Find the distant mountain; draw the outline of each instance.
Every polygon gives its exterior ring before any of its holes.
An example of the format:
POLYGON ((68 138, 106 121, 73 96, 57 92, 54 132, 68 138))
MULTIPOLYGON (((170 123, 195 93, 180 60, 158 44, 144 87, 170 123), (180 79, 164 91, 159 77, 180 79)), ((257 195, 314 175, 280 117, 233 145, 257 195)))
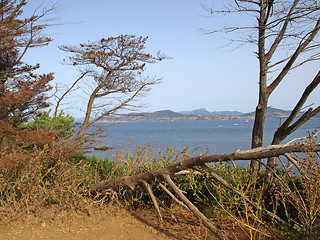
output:
POLYGON ((191 111, 186 111, 178 112, 185 115, 196 115, 209 116, 213 115, 230 116, 240 116, 244 114, 244 113, 237 111, 218 111, 210 112, 206 109, 204 108, 200 108, 202 109, 198 109, 191 111))
POLYGON ((187 120, 191 117, 190 116, 188 117, 185 115, 169 110, 160 110, 162 111, 150 112, 152 113, 147 112, 143 113, 136 113, 124 115, 120 116, 122 117, 117 117, 105 118, 106 121, 161 121, 180 120, 187 120))
MULTIPOLYGON (((269 118, 273 118, 288 117, 291 112, 291 111, 284 110, 275 108, 268 108, 267 111, 267 116, 265 117, 269 118)), ((247 113, 240 116, 244 117, 253 117, 255 116, 255 112, 250 112, 252 113, 247 113)))
POLYGON ((153 117, 172 118, 175 118, 182 117, 185 115, 169 110, 161 110, 163 111, 158 111, 150 113, 143 114, 146 116, 153 117))
MULTIPOLYGON (((179 113, 169 110, 165 110, 153 112, 139 113, 127 114, 120 117, 108 117, 102 121, 121 122, 146 121, 171 121, 194 120, 216 120, 239 119, 253 119, 255 115, 255 112, 248 113, 244 114, 240 112, 236 111, 222 111, 210 112, 205 109, 206 108, 196 109, 198 110, 179 112, 179 113)), ((267 118, 284 118, 289 117, 290 111, 283 110, 274 108, 268 108, 267 113, 267 118)))
POLYGON ((180 114, 187 115, 200 115, 207 116, 212 114, 204 108, 200 108, 202 109, 199 109, 191 111, 185 111, 179 112, 180 114))
POLYGON ((215 112, 211 112, 216 115, 229 116, 242 116, 244 113, 237 111, 213 111, 215 112))

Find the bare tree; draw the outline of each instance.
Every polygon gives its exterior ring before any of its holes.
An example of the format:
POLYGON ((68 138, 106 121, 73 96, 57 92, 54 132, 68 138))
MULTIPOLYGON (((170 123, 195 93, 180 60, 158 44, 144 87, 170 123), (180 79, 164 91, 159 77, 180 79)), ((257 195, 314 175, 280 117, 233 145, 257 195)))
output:
MULTIPOLYGON (((320 45, 318 41, 320 25, 320 6, 318 1, 314 0, 293 0, 289 1, 275 0, 234 0, 230 6, 226 6, 221 10, 207 9, 213 14, 231 15, 236 14, 246 15, 257 19, 256 24, 247 26, 241 25, 225 26, 220 29, 209 32, 210 33, 219 33, 217 32, 232 33, 237 32, 241 34, 239 39, 233 39, 233 41, 238 41, 243 44, 252 43, 257 46, 257 50, 256 54, 259 62, 259 97, 257 106, 255 112, 255 119, 252 134, 252 148, 261 147, 263 144, 263 134, 265 121, 269 98, 274 91, 292 69, 296 68, 315 60, 318 60, 320 55, 319 50, 320 45)), ((313 116, 320 112, 320 107, 310 108, 301 117, 297 118, 310 94, 318 86, 320 79, 318 73, 312 82, 306 88, 300 99, 285 122, 279 128, 276 132, 273 139, 272 144, 280 144, 285 138, 313 116)), ((260 168, 260 161, 252 160, 250 164, 251 169, 256 173, 260 168)), ((268 166, 272 169, 275 163, 276 158, 269 158, 268 162, 268 166)))
POLYGON ((89 126, 94 123, 108 116, 112 116, 120 110, 126 109, 133 110, 139 107, 132 102, 150 90, 150 86, 159 83, 160 79, 153 77, 146 77, 141 74, 145 71, 146 64, 151 64, 160 61, 166 57, 158 52, 157 57, 144 52, 147 37, 138 37, 130 35, 121 35, 117 37, 102 38, 100 41, 84 43, 77 46, 61 46, 60 49, 71 54, 69 58, 69 64, 79 67, 83 77, 85 77, 91 89, 89 93, 89 96, 85 112, 85 118, 79 132, 75 137, 75 140, 79 140, 84 137, 89 126))

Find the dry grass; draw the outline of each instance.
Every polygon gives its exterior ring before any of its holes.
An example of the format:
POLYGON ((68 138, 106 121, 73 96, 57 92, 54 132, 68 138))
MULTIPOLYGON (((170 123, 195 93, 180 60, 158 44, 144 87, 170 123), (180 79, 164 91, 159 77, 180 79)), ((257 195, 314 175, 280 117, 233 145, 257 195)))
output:
MULTIPOLYGON (((164 222, 158 221, 154 209, 150 216, 151 199, 144 189, 139 187, 133 190, 122 190, 118 192, 108 191, 101 193, 92 193, 88 190, 91 184, 114 177, 127 176, 166 166, 173 163, 190 157, 194 152, 187 147, 183 150, 179 150, 169 147, 165 151, 153 150, 150 143, 134 147, 129 140, 127 146, 115 149, 112 153, 115 161, 104 160, 100 158, 72 155, 69 148, 63 145, 54 144, 32 149, 31 159, 25 164, 0 169, 0 220, 8 222, 22 216, 41 216, 45 208, 55 212, 68 211, 76 211, 89 215, 93 209, 105 208, 107 202, 116 202, 126 209, 133 211, 144 209, 140 216, 145 221, 149 221, 158 228, 171 233, 169 226, 173 224, 178 228, 187 229, 189 239, 214 239, 208 231, 188 212, 175 204, 169 196, 156 184, 151 184, 154 193, 160 201, 182 221, 176 224, 163 208, 164 222)), ((320 188, 320 177, 319 156, 313 152, 314 140, 311 136, 308 140, 310 148, 306 149, 304 155, 295 156, 301 173, 294 172, 292 164, 285 164, 275 171, 276 175, 272 190, 268 199, 263 198, 261 194, 263 174, 257 179, 253 180, 248 169, 234 168, 227 164, 217 164, 213 166, 214 171, 224 178, 241 192, 242 196, 236 195, 224 187, 208 175, 187 174, 173 177, 174 181, 185 194, 206 216, 223 225, 239 239, 275 239, 301 237, 301 239, 315 239, 319 236, 320 188), (283 218, 290 224, 283 228, 279 228, 270 217, 266 216, 263 209, 267 209, 283 218), (244 196, 247 196, 258 205, 263 206, 260 210, 247 203, 244 196)))
POLYGON ((32 157, 28 164, 19 165, 15 167, 2 168, 0 172, 0 205, 1 209, 0 216, 1 220, 8 219, 13 219, 22 214, 37 214, 41 209, 53 206, 58 211, 65 209, 72 209, 86 211, 92 203, 92 199, 89 197, 88 189, 88 185, 92 181, 91 176, 85 173, 88 168, 88 164, 74 164, 66 160, 68 153, 64 146, 51 146, 47 145, 41 149, 35 147, 32 152, 32 157))

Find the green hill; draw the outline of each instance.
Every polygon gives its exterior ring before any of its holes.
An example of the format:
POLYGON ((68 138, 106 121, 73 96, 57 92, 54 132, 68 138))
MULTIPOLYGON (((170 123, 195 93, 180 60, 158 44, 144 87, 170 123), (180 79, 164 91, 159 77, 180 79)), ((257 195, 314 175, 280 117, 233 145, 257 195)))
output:
MULTIPOLYGON (((284 110, 275 108, 268 108, 267 111, 267 116, 265 117, 270 118, 275 118, 284 117, 288 117, 291 111, 284 110)), ((243 117, 253 117, 255 116, 255 112, 250 112, 252 113, 249 113, 241 115, 243 117)))

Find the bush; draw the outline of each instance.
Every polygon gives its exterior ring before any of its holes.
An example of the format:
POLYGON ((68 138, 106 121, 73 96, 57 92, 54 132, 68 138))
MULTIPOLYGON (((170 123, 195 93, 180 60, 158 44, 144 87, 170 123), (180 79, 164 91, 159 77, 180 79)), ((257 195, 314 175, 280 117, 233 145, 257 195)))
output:
POLYGON ((56 131, 58 132, 57 137, 65 139, 70 138, 75 132, 74 126, 73 125, 74 121, 74 117, 61 111, 60 112, 54 120, 54 117, 50 116, 51 110, 51 109, 48 111, 43 111, 38 114, 34 119, 26 124, 22 124, 21 123, 20 128, 24 129, 39 130, 45 130, 56 131))
POLYGON ((49 207, 53 207, 58 211, 63 210, 74 209, 87 212, 91 205, 106 200, 90 193, 90 185, 103 180, 117 173, 114 163, 109 161, 108 159, 104 160, 94 157, 90 157, 80 154, 70 156, 70 149, 65 145, 55 143, 51 145, 46 145, 42 148, 34 147, 29 153, 30 159, 26 164, 0 168, 0 209, 5 210, 0 212, 0 220, 12 219, 21 214, 33 214, 37 215, 41 210, 49 207))
POLYGON ((123 175, 123 171, 119 166, 118 167, 114 161, 109 160, 109 158, 103 159, 100 157, 93 156, 91 157, 86 155, 82 153, 75 153, 70 156, 68 160, 69 161, 73 164, 78 165, 86 165, 88 166, 86 170, 88 175, 89 174, 90 174, 94 183, 102 181, 108 179, 112 177, 119 177, 123 175))

